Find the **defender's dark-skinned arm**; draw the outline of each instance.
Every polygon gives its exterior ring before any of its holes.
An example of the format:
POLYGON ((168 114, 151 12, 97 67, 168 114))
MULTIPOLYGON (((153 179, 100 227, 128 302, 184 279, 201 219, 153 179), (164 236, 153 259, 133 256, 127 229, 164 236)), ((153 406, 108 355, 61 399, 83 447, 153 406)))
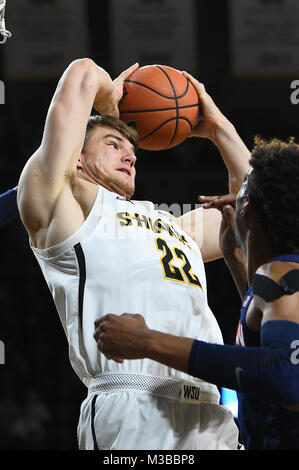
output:
POLYGON ((118 316, 112 314, 108 314, 95 322, 95 330, 94 337, 97 342, 99 350, 104 353, 106 357, 120 363, 125 359, 138 359, 146 357, 181 371, 186 372, 188 368, 188 362, 193 339, 176 337, 172 335, 149 329, 142 315, 136 314, 125 314, 118 316))
POLYGON ((205 210, 217 209, 221 212, 222 216, 221 224, 219 234, 219 244, 226 264, 230 272, 235 284, 241 298, 243 300, 247 290, 247 268, 242 250, 236 245, 235 236, 235 208, 236 196, 231 194, 226 195, 216 196, 200 196, 198 197, 205 210))
POLYGON ((290 359, 294 353, 291 346, 298 336, 299 330, 299 323, 282 320, 277 321, 275 317, 270 319, 276 321, 267 321, 262 325, 261 336, 261 347, 244 347, 216 344, 175 336, 149 329, 141 315, 137 314, 129 314, 117 315, 109 314, 95 322, 96 329, 94 336, 97 342, 99 350, 109 359, 121 362, 125 359, 137 359, 148 358, 211 383, 231 389, 248 393, 259 393, 271 400, 289 405, 299 404, 299 390, 297 386, 299 377, 299 365, 290 359))

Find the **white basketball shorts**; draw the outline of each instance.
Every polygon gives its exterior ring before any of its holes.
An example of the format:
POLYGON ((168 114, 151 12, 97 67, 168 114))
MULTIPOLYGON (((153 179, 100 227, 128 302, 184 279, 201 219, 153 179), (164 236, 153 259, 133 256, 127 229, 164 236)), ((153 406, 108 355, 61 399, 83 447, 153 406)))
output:
POLYGON ((236 450, 240 447, 238 441, 238 430, 231 411, 219 404, 219 394, 215 392, 211 385, 204 383, 199 387, 194 384, 171 379, 133 374, 124 374, 106 373, 92 379, 87 398, 82 402, 78 430, 78 439, 79 449, 86 450, 236 450))

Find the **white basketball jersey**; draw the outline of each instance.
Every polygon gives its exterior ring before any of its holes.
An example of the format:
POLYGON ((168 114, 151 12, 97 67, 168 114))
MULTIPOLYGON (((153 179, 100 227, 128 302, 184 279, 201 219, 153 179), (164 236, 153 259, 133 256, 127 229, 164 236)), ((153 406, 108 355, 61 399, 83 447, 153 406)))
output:
POLYGON ((131 372, 164 377, 191 378, 185 374, 148 359, 136 360, 125 360, 122 365, 108 359, 98 351, 94 336, 94 321, 105 314, 139 313, 144 316, 149 328, 179 336, 188 337, 214 343, 222 343, 222 336, 218 325, 207 303, 206 280, 204 266, 199 248, 196 243, 169 218, 155 209, 151 202, 130 201, 100 186, 93 208, 83 225, 63 242, 44 250, 32 248, 51 292, 69 343, 69 353, 72 366, 83 382, 88 386, 91 377, 102 372, 131 372))

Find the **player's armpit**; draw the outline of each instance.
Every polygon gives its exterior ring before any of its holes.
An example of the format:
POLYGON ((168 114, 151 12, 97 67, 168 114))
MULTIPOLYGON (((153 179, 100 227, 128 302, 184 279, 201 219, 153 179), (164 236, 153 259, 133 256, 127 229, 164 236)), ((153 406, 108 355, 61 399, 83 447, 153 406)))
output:
POLYGON ((202 247, 203 237, 203 208, 199 208, 188 212, 177 218, 172 215, 165 212, 165 214, 169 217, 188 235, 195 241, 200 248, 202 247))
POLYGON ((162 210, 159 209, 159 212, 163 214, 174 222, 178 224, 179 226, 179 218, 174 216, 174 215, 169 212, 162 210))
POLYGON ((206 262, 214 260, 223 257, 220 247, 219 240, 219 234, 221 222, 221 213, 216 209, 210 209, 206 211, 201 207, 192 211, 191 211, 176 219, 176 223, 195 241, 201 250, 203 261, 206 262))
POLYGON ((220 229, 222 217, 221 212, 217 209, 210 209, 208 210, 203 210, 203 234, 201 251, 202 253, 203 261, 206 262, 221 258, 223 257, 220 247, 219 238, 220 229))
POLYGON ((203 209, 199 208, 188 212, 180 217, 176 217, 172 214, 166 211, 158 210, 174 222, 188 235, 195 241, 201 249, 203 238, 203 209))

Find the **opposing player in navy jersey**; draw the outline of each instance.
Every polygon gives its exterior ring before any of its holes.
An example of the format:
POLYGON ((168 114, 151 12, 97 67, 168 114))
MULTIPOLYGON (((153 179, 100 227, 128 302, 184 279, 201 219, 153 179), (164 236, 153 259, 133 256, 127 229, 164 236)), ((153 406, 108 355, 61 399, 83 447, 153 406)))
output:
POLYGON ((17 205, 17 187, 15 187, 6 191, 0 195, 0 228, 6 225, 14 219, 18 217, 19 213, 17 205))
MULTIPOLYGON (((156 209, 151 201, 138 201, 131 199, 134 192, 137 137, 134 130, 119 120, 118 103, 122 96, 124 79, 139 65, 133 65, 114 80, 90 59, 82 59, 72 62, 62 76, 50 105, 40 146, 25 165, 18 186, 18 203, 21 217, 30 238, 30 245, 51 292, 69 344, 69 356, 73 368, 87 388, 87 395, 81 406, 78 428, 79 449, 236 449, 238 445, 238 431, 231 413, 219 404, 219 392, 216 386, 150 360, 128 361, 122 364, 110 361, 99 351, 93 337, 95 320, 110 311, 120 314, 124 311, 141 312, 152 327, 176 335, 185 335, 223 345, 220 328, 208 305, 204 262, 222 256, 218 237, 221 215, 216 209, 204 213, 202 208, 196 210, 198 225, 193 222, 194 212, 175 219, 156 209), (193 397, 184 396, 184 386, 193 386, 196 391, 193 397), (92 106, 101 114, 90 118, 92 106)), ((210 139, 217 147, 228 170, 229 186, 232 192, 238 191, 248 168, 249 152, 234 127, 222 113, 198 81, 184 73, 197 90, 205 120, 193 130, 192 136, 210 139)))
POLYGON ((227 205, 227 198, 206 198, 206 207, 222 207, 223 217, 221 236, 227 263, 242 296, 245 292, 235 346, 210 344, 202 341, 168 335, 149 329, 142 316, 126 314, 118 317, 110 314, 97 321, 95 336, 101 351, 120 362, 125 358, 147 357, 213 383, 238 391, 240 429, 245 448, 249 450, 299 449, 299 239, 299 146, 291 140, 287 144, 276 139, 268 143, 257 139, 250 161, 252 168, 247 174, 236 201, 235 233, 237 244, 242 250, 244 257, 236 254, 236 247, 231 237, 234 220, 234 210, 231 205, 227 205))

